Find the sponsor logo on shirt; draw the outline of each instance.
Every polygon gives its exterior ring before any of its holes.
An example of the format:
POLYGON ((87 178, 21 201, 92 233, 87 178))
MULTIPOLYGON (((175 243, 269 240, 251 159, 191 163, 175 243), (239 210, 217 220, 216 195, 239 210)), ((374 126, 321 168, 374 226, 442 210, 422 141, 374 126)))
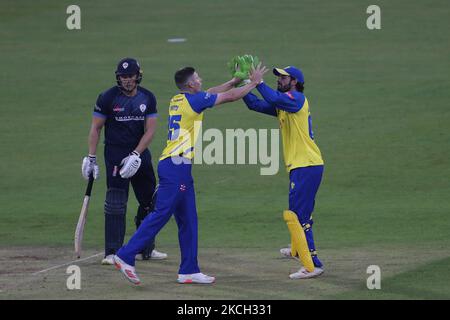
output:
POLYGON ((119 112, 124 111, 124 108, 119 106, 120 105, 115 105, 113 109, 114 112, 119 112))
POLYGON ((144 116, 116 116, 115 119, 117 121, 123 122, 128 121, 144 121, 144 116))

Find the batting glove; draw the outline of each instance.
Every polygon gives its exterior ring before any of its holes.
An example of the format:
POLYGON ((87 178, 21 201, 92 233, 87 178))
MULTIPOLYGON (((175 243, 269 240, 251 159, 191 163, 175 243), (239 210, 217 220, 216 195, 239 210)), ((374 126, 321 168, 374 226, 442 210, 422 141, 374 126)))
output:
POLYGON ((140 154, 136 151, 133 151, 131 154, 123 159, 120 164, 122 167, 119 173, 122 178, 126 179, 130 178, 135 175, 139 168, 141 164, 140 154))
POLYGON ((89 156, 83 158, 82 165, 82 175, 84 179, 88 180, 92 172, 94 179, 98 179, 99 175, 99 167, 96 162, 96 156, 94 155, 87 155, 89 156))

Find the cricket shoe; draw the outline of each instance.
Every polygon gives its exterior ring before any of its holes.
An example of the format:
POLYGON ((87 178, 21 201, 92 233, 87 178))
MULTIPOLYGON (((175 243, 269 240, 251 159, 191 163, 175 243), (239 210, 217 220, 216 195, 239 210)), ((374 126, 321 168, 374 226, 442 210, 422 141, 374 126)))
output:
POLYGON ((114 265, 114 256, 115 255, 112 254, 108 255, 102 259, 101 264, 104 265, 114 265))
POLYGON ((307 279, 317 277, 321 275, 324 271, 324 269, 316 267, 314 269, 312 272, 308 272, 303 266, 299 271, 294 273, 290 274, 290 279, 307 279))
POLYGON ((197 283, 200 284, 210 284, 215 282, 215 277, 213 277, 206 275, 202 273, 196 273, 192 274, 178 274, 178 280, 177 278, 178 283, 185 284, 197 283))
POLYGON ((127 264, 121 259, 116 255, 114 255, 114 262, 116 269, 120 270, 123 275, 124 275, 126 279, 133 283, 133 284, 138 285, 140 284, 140 280, 136 273, 135 269, 136 268, 132 266, 127 264))
POLYGON ((280 252, 283 257, 288 258, 294 259, 299 261, 299 260, 298 256, 292 256, 291 252, 291 248, 289 247, 284 248, 280 249, 280 252))
POLYGON ((136 260, 162 260, 167 259, 168 255, 166 253, 160 252, 156 250, 153 250, 148 258, 143 256, 143 254, 141 253, 136 255, 136 260))
POLYGON ((285 248, 280 249, 280 252, 283 257, 290 258, 294 258, 291 255, 291 248, 289 247, 285 248))

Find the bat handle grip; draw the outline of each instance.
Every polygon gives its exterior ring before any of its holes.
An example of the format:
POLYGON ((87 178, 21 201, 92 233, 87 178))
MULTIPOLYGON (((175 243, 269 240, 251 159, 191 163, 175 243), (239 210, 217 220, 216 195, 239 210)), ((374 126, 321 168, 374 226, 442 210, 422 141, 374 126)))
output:
POLYGON ((92 189, 94 180, 93 174, 92 172, 89 176, 88 184, 86 190, 85 194, 86 196, 90 196, 91 194, 92 189))

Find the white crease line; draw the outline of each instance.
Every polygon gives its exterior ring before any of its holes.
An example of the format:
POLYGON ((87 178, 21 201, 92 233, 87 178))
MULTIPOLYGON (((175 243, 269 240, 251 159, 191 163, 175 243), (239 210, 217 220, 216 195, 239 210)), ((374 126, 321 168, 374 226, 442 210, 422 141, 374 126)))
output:
POLYGON ((74 260, 60 265, 55 266, 39 271, 32 274, 33 276, 55 269, 68 265, 72 265, 71 264, 80 262, 85 261, 92 258, 99 256, 103 254, 103 252, 97 254, 81 259, 74 260))

